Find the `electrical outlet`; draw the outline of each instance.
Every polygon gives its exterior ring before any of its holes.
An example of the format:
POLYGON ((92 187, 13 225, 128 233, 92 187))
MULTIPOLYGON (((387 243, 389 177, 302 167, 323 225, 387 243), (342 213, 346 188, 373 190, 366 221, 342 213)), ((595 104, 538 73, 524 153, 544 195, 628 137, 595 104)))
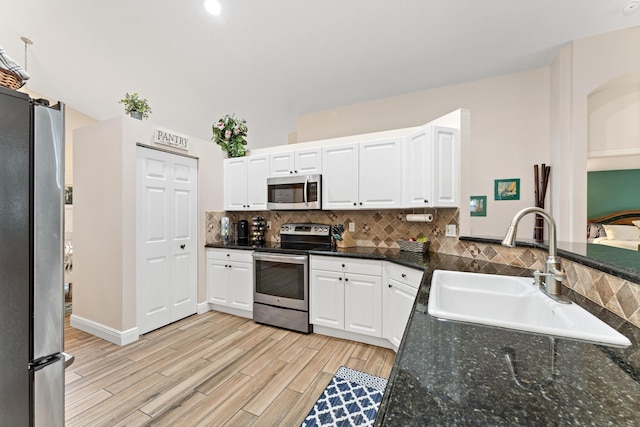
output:
POLYGON ((349 228, 349 232, 355 232, 355 224, 354 222, 350 222, 348 228, 349 228))
POLYGON ((456 237, 456 225, 454 224, 448 224, 446 227, 446 229, 445 236, 450 237, 456 237))
POLYGON ((267 229, 270 230, 272 226, 272 225, 271 221, 267 221, 266 224, 267 229))

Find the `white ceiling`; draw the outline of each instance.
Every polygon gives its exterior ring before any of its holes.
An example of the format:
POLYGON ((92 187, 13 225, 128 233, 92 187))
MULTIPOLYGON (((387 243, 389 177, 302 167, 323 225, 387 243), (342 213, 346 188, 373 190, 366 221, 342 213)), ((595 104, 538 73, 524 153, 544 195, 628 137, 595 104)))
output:
POLYGON ((34 43, 28 51, 29 88, 102 121, 123 113, 119 101, 126 92, 137 92, 151 102, 153 122, 172 130, 209 141, 212 124, 221 116, 232 112, 248 121, 250 148, 286 144, 288 133, 295 132, 296 116, 335 107, 550 65, 558 48, 570 41, 599 33, 640 25, 640 11, 625 17, 621 12, 626 0, 318 0, 222 0, 222 16, 215 17, 206 13, 201 0, 2 0, 0 44, 18 63, 24 63, 24 46, 19 36, 29 37, 34 43))

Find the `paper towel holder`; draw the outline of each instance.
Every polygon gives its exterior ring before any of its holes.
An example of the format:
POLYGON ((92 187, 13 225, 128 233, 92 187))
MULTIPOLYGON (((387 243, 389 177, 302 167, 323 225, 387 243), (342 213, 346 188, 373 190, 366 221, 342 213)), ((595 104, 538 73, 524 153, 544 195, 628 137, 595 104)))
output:
POLYGON ((433 221, 433 214, 427 213, 423 214, 407 214, 406 217, 406 221, 411 222, 423 222, 428 223, 433 221))

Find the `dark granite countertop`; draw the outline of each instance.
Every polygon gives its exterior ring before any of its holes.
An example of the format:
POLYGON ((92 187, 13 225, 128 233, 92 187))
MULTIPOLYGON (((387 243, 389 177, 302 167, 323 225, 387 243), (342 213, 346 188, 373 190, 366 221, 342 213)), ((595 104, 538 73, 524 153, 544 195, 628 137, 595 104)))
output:
MULTIPOLYGON (((565 292, 571 299, 618 330, 632 341, 632 345, 624 349, 606 347, 565 339, 552 339, 547 336, 433 318, 426 312, 432 271, 439 269, 523 276, 532 276, 531 270, 462 257, 432 253, 425 257, 418 253, 410 253, 392 249, 359 247, 325 251, 308 251, 316 255, 388 260, 405 266, 424 269, 425 273, 375 422, 375 426, 464 426, 468 425, 551 426, 562 425, 585 426, 640 426, 640 329, 567 288, 565 292), (514 364, 507 364, 507 354, 514 364)), ((265 247, 207 245, 208 247, 268 251, 282 251, 276 244, 265 247)))
POLYGON ((430 254, 427 267, 405 335, 401 344, 376 421, 375 426, 554 425, 602 426, 607 425, 640 425, 640 348, 640 329, 567 289, 568 296, 621 332, 632 341, 632 346, 625 349, 606 347, 565 339, 552 339, 546 336, 458 322, 437 320, 426 313, 432 272, 437 269, 480 272, 485 273, 530 276, 530 270, 441 254, 430 254), (507 353, 514 362, 512 372, 506 360, 507 353))

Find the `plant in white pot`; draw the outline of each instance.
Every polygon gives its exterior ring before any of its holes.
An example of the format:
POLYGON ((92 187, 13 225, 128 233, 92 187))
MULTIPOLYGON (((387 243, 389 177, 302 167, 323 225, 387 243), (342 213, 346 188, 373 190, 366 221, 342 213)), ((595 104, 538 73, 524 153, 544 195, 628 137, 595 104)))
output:
POLYGON ((228 154, 228 157, 241 157, 246 155, 247 151, 245 147, 247 144, 246 138, 248 131, 247 125, 245 120, 235 118, 235 115, 229 115, 227 114, 216 122, 212 127, 214 141, 228 154))
POLYGON ((139 97, 138 93, 134 92, 132 95, 127 92, 124 97, 118 102, 124 104, 125 108, 125 113, 129 115, 134 118, 141 120, 143 118, 147 119, 152 112, 147 99, 139 97))

